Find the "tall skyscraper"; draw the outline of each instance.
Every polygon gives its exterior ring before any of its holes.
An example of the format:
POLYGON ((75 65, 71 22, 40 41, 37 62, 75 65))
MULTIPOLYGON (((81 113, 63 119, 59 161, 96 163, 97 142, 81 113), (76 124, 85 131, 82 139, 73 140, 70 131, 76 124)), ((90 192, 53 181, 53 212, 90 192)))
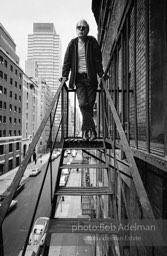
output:
POLYGON ((53 92, 55 93, 60 83, 59 83, 58 79, 60 78, 61 74, 61 47, 60 36, 56 33, 55 28, 53 23, 34 23, 33 26, 33 34, 28 35, 28 61, 31 60, 36 61, 37 65, 38 72, 38 76, 44 79, 53 92))

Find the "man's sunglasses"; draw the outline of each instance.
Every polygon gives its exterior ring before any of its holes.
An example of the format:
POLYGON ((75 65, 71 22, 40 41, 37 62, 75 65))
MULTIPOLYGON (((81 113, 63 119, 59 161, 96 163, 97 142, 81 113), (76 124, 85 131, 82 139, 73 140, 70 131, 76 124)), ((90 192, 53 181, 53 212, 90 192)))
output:
POLYGON ((85 26, 77 26, 78 31, 79 30, 83 29, 81 30, 86 30, 88 28, 85 26))

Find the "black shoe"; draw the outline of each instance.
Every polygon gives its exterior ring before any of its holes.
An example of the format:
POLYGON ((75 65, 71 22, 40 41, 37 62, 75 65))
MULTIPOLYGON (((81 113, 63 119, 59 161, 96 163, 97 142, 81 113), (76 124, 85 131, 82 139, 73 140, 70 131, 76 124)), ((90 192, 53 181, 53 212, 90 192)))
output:
POLYGON ((88 131, 83 131, 82 138, 83 136, 83 140, 87 141, 89 139, 88 135, 88 131))
POLYGON ((94 127, 92 130, 91 128, 91 132, 90 141, 91 141, 95 140, 97 137, 97 133, 94 127))

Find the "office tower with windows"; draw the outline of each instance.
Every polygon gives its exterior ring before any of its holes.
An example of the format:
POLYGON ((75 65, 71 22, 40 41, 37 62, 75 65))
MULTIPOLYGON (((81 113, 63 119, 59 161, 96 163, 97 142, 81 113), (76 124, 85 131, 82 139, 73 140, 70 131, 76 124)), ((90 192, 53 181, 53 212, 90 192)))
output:
POLYGON ((0 22, 0 175, 5 173, 9 171, 18 166, 19 166, 21 157, 22 130, 22 92, 23 76, 23 72, 19 65, 19 58, 16 52, 16 45, 14 41, 10 35, 0 22))
POLYGON ((38 76, 45 80, 47 84, 51 89, 54 93, 55 93, 59 85, 59 83, 58 79, 60 78, 61 74, 61 47, 60 36, 56 33, 55 28, 53 23, 34 23, 33 26, 33 34, 28 35, 28 56, 27 60, 33 60, 37 62, 38 74, 38 76))

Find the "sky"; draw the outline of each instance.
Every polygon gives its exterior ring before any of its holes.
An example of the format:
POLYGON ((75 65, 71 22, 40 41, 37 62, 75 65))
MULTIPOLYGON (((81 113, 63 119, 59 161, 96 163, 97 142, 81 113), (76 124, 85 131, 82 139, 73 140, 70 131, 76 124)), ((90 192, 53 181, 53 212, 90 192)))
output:
POLYGON ((20 59, 20 65, 23 70, 25 70, 25 61, 27 57, 28 34, 33 34, 33 23, 54 23, 56 32, 60 37, 62 45, 62 60, 63 60, 65 51, 69 42, 72 38, 76 37, 76 24, 79 20, 84 19, 88 22, 90 26, 90 30, 89 34, 97 38, 97 27, 93 13, 91 9, 92 0, 5 0, 1 5, 1 14, 0 23, 3 25, 14 41, 16 45, 16 53, 20 59))

